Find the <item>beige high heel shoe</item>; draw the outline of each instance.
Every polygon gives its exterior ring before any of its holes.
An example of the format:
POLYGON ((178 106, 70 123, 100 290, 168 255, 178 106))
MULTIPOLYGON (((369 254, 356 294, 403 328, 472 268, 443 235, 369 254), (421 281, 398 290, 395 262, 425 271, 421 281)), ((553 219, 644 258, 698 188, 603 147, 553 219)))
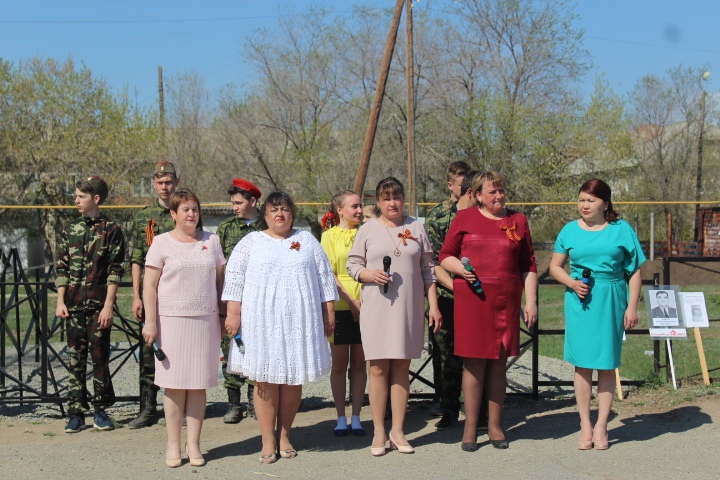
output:
POLYGON ((207 465, 205 460, 202 456, 198 458, 194 458, 190 457, 189 452, 187 448, 187 444, 185 444, 185 449, 188 455, 189 460, 189 464, 192 466, 203 466, 207 465))
POLYGON ((376 457, 385 455, 386 453, 386 448, 387 440, 383 443, 383 447, 373 447, 371 444, 371 454, 376 457))
POLYGON ((391 435, 392 434, 389 434, 389 438, 390 444, 391 449, 395 449, 399 452, 405 454, 411 454, 415 452, 413 448, 409 445, 398 445, 393 439, 391 435))

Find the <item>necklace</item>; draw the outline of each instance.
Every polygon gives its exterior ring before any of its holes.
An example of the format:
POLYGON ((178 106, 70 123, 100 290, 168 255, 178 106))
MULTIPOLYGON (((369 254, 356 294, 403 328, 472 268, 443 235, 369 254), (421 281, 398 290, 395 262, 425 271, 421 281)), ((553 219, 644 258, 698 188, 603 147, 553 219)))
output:
POLYGON ((603 224, 598 223, 593 225, 589 225, 585 219, 581 218, 583 226, 585 227, 580 227, 587 231, 599 231, 603 230, 607 227, 608 223, 606 220, 603 224))
MULTIPOLYGON (((384 224, 386 228, 386 230, 391 239, 391 241, 395 247, 394 250, 394 256, 398 257, 402 254, 399 248, 400 243, 404 241, 403 240, 402 237, 396 244, 395 242, 392 235, 389 231, 389 226, 388 228, 387 222, 385 218, 382 218, 384 224)), ((393 228, 397 228, 399 227, 395 227, 393 228)))

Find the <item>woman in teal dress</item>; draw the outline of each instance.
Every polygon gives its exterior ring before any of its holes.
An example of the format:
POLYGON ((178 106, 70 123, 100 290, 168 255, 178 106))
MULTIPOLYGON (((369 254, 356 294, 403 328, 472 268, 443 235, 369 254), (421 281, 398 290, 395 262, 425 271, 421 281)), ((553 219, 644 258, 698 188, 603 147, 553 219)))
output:
POLYGON ((623 332, 638 325, 637 307, 641 286, 640 266, 645 258, 635 232, 627 222, 620 220, 612 205, 610 188, 603 180, 593 179, 580 186, 578 201, 579 220, 570 222, 561 230, 556 241, 549 272, 557 281, 566 286, 565 301, 565 318, 566 326, 564 359, 575 366, 574 383, 576 400, 581 422, 579 449, 586 450, 593 448, 603 450, 608 448, 607 424, 614 395, 615 378, 614 370, 620 366, 623 332), (592 370, 598 370, 598 417, 594 427, 590 418, 590 402, 592 394, 592 370), (590 275, 588 284, 582 282, 583 272, 587 269, 590 275), (570 275, 563 267, 570 258, 570 275))

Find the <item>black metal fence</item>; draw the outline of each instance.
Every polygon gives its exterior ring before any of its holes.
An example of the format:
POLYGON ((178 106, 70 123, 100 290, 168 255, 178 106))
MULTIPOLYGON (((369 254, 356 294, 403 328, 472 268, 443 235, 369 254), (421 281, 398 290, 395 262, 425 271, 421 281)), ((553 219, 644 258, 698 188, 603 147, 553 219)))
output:
MULTIPOLYGON (((53 281, 54 271, 52 263, 26 269, 22 265, 17 249, 13 249, 7 254, 0 250, 0 404, 20 404, 37 402, 58 404, 64 416, 63 403, 66 399, 67 386, 61 386, 61 379, 67 375, 67 363, 64 322, 49 311, 48 292, 56 292, 53 281)), ((126 318, 116 306, 113 336, 120 332, 125 341, 113 343, 110 362, 112 377, 130 360, 140 364, 143 356, 138 354, 142 339, 139 334, 139 324, 133 319, 126 318)), ((118 400, 138 400, 138 395, 128 396, 117 396, 118 400)), ((121 286, 131 286, 129 282, 121 286)))
MULTIPOLYGON (((22 266, 17 250, 13 249, 7 254, 0 250, 0 404, 32 403, 36 402, 57 403, 64 413, 62 405, 66 398, 67 388, 60 379, 67 376, 64 323, 49 310, 49 292, 55 292, 53 264, 48 264, 26 269, 22 266)), ((516 385, 519 394, 539 398, 540 387, 557 387, 572 386, 573 381, 553 380, 540 380, 540 336, 565 334, 563 329, 543 329, 541 318, 532 329, 522 329, 521 356, 531 351, 531 386, 516 385)), ((125 316, 116 306, 113 338, 120 334, 124 341, 113 343, 110 365, 113 376, 129 362, 135 362, 141 369, 142 356, 139 351, 142 343, 138 322, 125 316)), ((414 393, 413 397, 436 397, 439 389, 439 355, 432 353, 416 371, 411 372, 411 382, 420 382, 434 389, 435 393, 414 393), (434 373, 433 379, 423 378, 423 371, 432 361, 434 373)), ((719 262, 720 258, 694 257, 665 257, 663 283, 670 284, 671 262, 719 262)), ((654 342, 654 367, 657 374, 668 362, 661 363, 660 342, 654 342)), ((649 335, 648 329, 628 330, 627 335, 649 335)), ((118 400, 135 401, 139 396, 119 396, 118 400)), ((642 381, 624 381, 622 385, 641 385, 642 381)), ((512 367, 519 357, 509 361, 508 368, 512 367)), ((130 282, 123 282, 122 287, 132 286, 130 282)), ((546 280, 541 284, 558 284, 546 280)))

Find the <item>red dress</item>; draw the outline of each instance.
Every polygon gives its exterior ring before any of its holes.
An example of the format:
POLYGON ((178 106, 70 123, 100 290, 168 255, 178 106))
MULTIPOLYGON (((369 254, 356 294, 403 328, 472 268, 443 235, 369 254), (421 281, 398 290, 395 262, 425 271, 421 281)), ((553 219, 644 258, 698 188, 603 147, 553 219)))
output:
POLYGON ((459 211, 451 224, 439 256, 440 262, 451 255, 458 258, 467 257, 482 283, 483 294, 476 294, 465 279, 457 276, 454 280, 455 337, 454 354, 461 357, 474 358, 498 359, 500 355, 500 344, 504 346, 508 356, 519 356, 520 311, 522 293, 524 285, 522 274, 528 272, 538 272, 528 224, 525 215, 507 209, 507 217, 497 220, 489 219, 474 207, 459 211))

